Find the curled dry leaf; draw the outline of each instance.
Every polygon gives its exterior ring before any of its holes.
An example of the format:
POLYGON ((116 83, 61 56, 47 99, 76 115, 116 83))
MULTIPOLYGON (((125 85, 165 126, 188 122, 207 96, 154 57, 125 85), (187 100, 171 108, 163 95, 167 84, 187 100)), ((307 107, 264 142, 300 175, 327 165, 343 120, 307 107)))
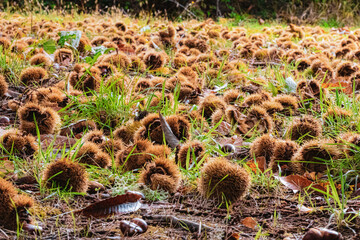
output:
POLYGON ((42 149, 47 149, 53 142, 53 148, 60 149, 61 149, 64 147, 65 144, 66 148, 70 148, 71 146, 75 145, 77 140, 73 138, 69 138, 64 136, 59 136, 61 135, 56 136, 48 134, 44 134, 46 135, 41 135, 40 137, 42 149))
POLYGON ((143 194, 138 192, 129 191, 124 194, 114 197, 92 204, 85 208, 77 211, 75 213, 83 215, 87 217, 106 217, 117 214, 123 214, 133 212, 140 208, 141 204, 139 200, 145 197, 143 194))
POLYGON ((297 208, 298 208, 300 212, 306 213, 310 213, 314 211, 314 209, 313 208, 309 208, 299 204, 298 203, 297 208))
POLYGON ((221 135, 226 136, 230 134, 231 130, 231 128, 232 128, 230 124, 224 121, 222 121, 219 125, 216 130, 218 134, 219 133, 221 135))
POLYGON ((254 228, 256 227, 258 223, 257 222, 254 218, 250 217, 247 217, 241 221, 241 225, 242 224, 247 227, 252 229, 256 229, 254 228))
POLYGON ((223 145, 228 144, 234 145, 236 147, 241 147, 243 144, 243 140, 240 136, 236 135, 233 136, 229 138, 225 138, 219 139, 218 143, 223 146, 223 145))
POLYGON ((277 177, 282 184, 294 191, 294 193, 310 187, 313 188, 326 192, 326 190, 322 185, 318 184, 317 184, 303 176, 297 175, 289 175, 291 176, 281 177, 277 177))
POLYGON ((323 228, 311 228, 305 235, 302 240, 342 240, 344 239, 341 233, 327 229, 323 228))
POLYGON ((180 142, 177 138, 173 133, 169 125, 166 120, 162 115, 163 114, 159 113, 159 116, 162 130, 165 136, 166 143, 173 149, 175 149, 180 143, 180 142))
POLYGON ((266 166, 266 160, 264 156, 260 156, 262 157, 257 157, 256 160, 251 160, 246 163, 249 167, 254 173, 258 173, 257 172, 259 168, 260 172, 264 172, 265 171, 267 167, 266 166))

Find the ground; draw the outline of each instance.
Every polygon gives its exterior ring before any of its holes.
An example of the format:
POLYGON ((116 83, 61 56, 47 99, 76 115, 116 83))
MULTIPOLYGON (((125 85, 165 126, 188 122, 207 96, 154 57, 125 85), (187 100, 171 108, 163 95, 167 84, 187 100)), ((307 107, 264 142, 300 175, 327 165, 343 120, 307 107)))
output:
MULTIPOLYGON (((34 225, 42 227, 41 231, 30 231, 18 224, 17 228, 0 228, 0 238, 49 239, 121 239, 120 221, 143 218, 149 226, 147 232, 131 238, 137 239, 301 239, 312 228, 325 228, 341 233, 344 239, 359 239, 359 170, 360 130, 358 92, 360 88, 360 32, 356 27, 332 29, 315 26, 297 26, 274 22, 256 23, 252 20, 240 23, 229 19, 174 22, 150 17, 147 21, 118 15, 58 15, 54 13, 24 15, 3 11, 0 30, 0 129, 1 177, 12 183, 16 192, 9 207, 6 200, 0 199, 0 214, 11 212, 24 224, 24 217, 34 225), (88 217, 75 212, 94 203, 124 194, 129 190, 144 194, 139 210, 102 218, 88 217), (54 164, 68 158, 72 167, 63 166, 56 174, 48 176, 54 164), (34 200, 24 213, 19 196, 26 196, 34 200), (222 161, 224 167, 208 173, 205 166, 214 166, 215 160, 222 161), (206 175, 219 180, 217 184, 204 180, 206 175), (174 218, 185 222, 175 225, 174 218), (212 185, 210 191, 202 191, 208 185, 212 185)), ((3 183, 0 188, 4 196, 10 192, 3 183)))

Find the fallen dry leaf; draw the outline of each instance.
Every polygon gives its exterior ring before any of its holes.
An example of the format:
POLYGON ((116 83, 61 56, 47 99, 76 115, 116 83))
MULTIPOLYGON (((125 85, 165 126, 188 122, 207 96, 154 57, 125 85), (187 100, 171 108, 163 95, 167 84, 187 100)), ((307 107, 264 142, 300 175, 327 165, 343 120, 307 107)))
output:
POLYGON ((128 191, 127 193, 92 204, 85 208, 77 211, 74 213, 83 215, 87 217, 98 217, 96 218, 106 217, 117 214, 123 214, 133 212, 139 209, 142 204, 138 201, 142 198, 144 198, 143 194, 138 192, 128 191))
POLYGON ((310 213, 315 210, 313 208, 309 208, 299 204, 298 206, 297 204, 297 208, 298 208, 300 212, 306 213, 310 213))
POLYGON ((294 193, 298 192, 311 186, 313 188, 319 189, 320 190, 326 192, 326 190, 322 185, 318 184, 317 184, 303 176, 297 175, 289 175, 291 176, 281 177, 277 177, 282 184, 294 191, 294 193))
POLYGON ((229 138, 222 138, 218 140, 218 143, 223 146, 223 145, 228 144, 234 145, 235 147, 239 147, 243 146, 243 138, 242 140, 241 136, 235 135, 229 138))
POLYGON ((162 130, 165 136, 166 143, 173 149, 175 149, 180 143, 180 142, 177 138, 173 133, 169 125, 166 120, 162 115, 163 114, 159 113, 159 116, 162 130))
POLYGON ((230 134, 232 126, 231 128, 231 125, 229 123, 222 121, 219 125, 216 130, 218 134, 219 133, 221 135, 222 135, 226 136, 230 134))
POLYGON ((266 161, 265 157, 261 156, 261 157, 256 158, 256 160, 251 160, 246 163, 249 167, 254 173, 258 173, 257 172, 259 168, 260 172, 264 172, 266 169, 266 161))
POLYGON ((73 138, 69 138, 64 136, 59 136, 61 135, 56 136, 48 134, 44 135, 41 135, 40 138, 42 149, 47 149, 53 142, 53 148, 57 149, 61 149, 65 146, 67 147, 65 148, 70 148, 72 146, 76 144, 77 140, 73 138))
POLYGON ((251 217, 247 217, 245 218, 241 221, 241 225, 242 224, 247 227, 252 229, 256 229, 255 228, 257 225, 258 224, 256 220, 255 220, 251 217))

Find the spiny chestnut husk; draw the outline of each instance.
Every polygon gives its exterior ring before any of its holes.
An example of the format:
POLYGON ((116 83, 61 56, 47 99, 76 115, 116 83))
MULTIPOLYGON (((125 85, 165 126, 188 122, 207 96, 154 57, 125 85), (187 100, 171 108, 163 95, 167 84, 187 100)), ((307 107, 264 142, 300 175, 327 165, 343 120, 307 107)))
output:
POLYGON ((60 125, 60 117, 58 113, 51 108, 41 106, 37 104, 32 103, 28 103, 18 109, 18 114, 20 121, 20 129, 30 134, 37 135, 37 128, 40 134, 53 134, 57 129, 60 125))
POLYGON ((22 225, 27 223, 31 223, 31 219, 29 214, 28 214, 27 210, 31 208, 34 204, 33 199, 25 195, 18 194, 15 188, 11 183, 7 181, 2 178, 0 178, 0 226, 10 230, 16 230, 18 226, 18 221, 22 225))
POLYGON ((123 141, 126 144, 128 144, 134 140, 134 136, 136 131, 142 126, 142 123, 139 121, 131 121, 133 122, 129 122, 124 126, 122 126, 118 128, 113 132, 114 136, 115 139, 119 139, 123 141))
POLYGON ((295 170, 300 173, 304 173, 305 171, 312 172, 318 172, 322 173, 326 171, 328 166, 332 160, 337 160, 341 155, 339 149, 334 145, 334 141, 329 139, 324 139, 322 140, 312 140, 303 144, 299 150, 295 153, 291 160, 292 163, 295 170))
POLYGON ((35 82, 33 83, 39 84, 40 82, 48 77, 47 71, 43 68, 39 67, 30 67, 23 70, 22 71, 20 77, 20 81, 25 84, 29 84, 35 82))
POLYGON ((216 158, 211 160, 205 164, 201 171, 201 177, 198 182, 198 189, 201 195, 206 198, 211 198, 215 199, 220 202, 225 201, 233 203, 240 199, 245 195, 248 190, 250 186, 251 180, 250 174, 244 169, 235 163, 231 163, 227 160, 223 158, 216 158))
POLYGON ((137 140, 134 144, 127 147, 123 150, 119 151, 117 155, 115 160, 118 167, 123 166, 125 171, 128 171, 141 168, 148 162, 152 161, 156 157, 167 157, 172 152, 169 148, 163 145, 152 145, 149 140, 137 140))
POLYGON ((246 118, 245 118, 238 122, 239 124, 237 129, 241 133, 248 137, 252 136, 257 133, 264 134, 269 133, 272 131, 273 127, 273 122, 272 118, 268 115, 267 111, 263 108, 258 106, 253 106, 249 111, 247 114, 246 118))
POLYGON ((60 132, 60 135, 64 136, 73 134, 75 136, 84 132, 87 130, 92 131, 92 130, 96 130, 96 125, 94 121, 90 120, 84 120, 74 123, 67 127, 62 129, 60 132))
POLYGON ((224 94, 224 98, 223 98, 226 103, 229 104, 234 104, 239 101, 240 101, 243 96, 239 90, 235 89, 233 89, 226 91, 224 94))
POLYGON ((0 98, 2 98, 8 90, 8 86, 7 82, 6 82, 4 77, 1 74, 0 77, 0 98))
POLYGON ((39 66, 38 65, 45 67, 49 67, 52 63, 50 59, 44 54, 43 53, 39 53, 37 54, 32 57, 31 57, 29 61, 31 65, 39 66))
POLYGON ((73 53, 70 49, 62 48, 61 49, 57 49, 54 54, 54 62, 57 63, 66 63, 67 61, 67 64, 73 62, 74 58, 73 53))
MULTIPOLYGON (((164 138, 163 132, 161 127, 159 115, 154 113, 155 114, 150 114, 142 120, 143 127, 138 129, 135 135, 135 139, 150 139, 153 143, 158 144, 163 144, 164 138)), ((184 116, 178 115, 166 116, 166 120, 170 127, 174 135, 181 141, 183 141, 190 138, 190 124, 188 120, 184 116)))
POLYGON ((189 141, 182 145, 180 147, 176 156, 175 162, 180 163, 181 168, 187 168, 187 161, 189 165, 189 166, 201 159, 204 155, 206 150, 204 146, 201 142, 197 140, 192 140, 194 141, 189 141))
POLYGON ((294 140, 299 140, 306 141, 321 136, 322 132, 322 127, 320 122, 316 119, 309 115, 304 115, 306 116, 295 118, 292 122, 292 123, 287 130, 286 134, 289 139, 294 140))
POLYGON ((43 174, 43 181, 45 182, 46 186, 50 188, 56 186, 54 187, 59 187, 64 190, 75 192, 86 192, 88 187, 88 175, 86 169, 78 163, 65 158, 51 163, 49 164, 43 174))
POLYGON ((277 172, 279 170, 279 166, 281 167, 284 165, 288 165, 289 167, 291 159, 296 152, 298 150, 299 146, 296 142, 289 140, 284 140, 286 141, 281 140, 277 140, 275 144, 275 146, 272 157, 271 156, 269 167, 273 172, 277 172))
POLYGON ((64 107, 68 104, 69 100, 67 96, 59 89, 55 87, 50 87, 48 88, 39 88, 35 90, 30 92, 28 95, 28 101, 31 102, 38 104, 45 107, 64 107))
POLYGON ((257 158, 261 157, 265 157, 267 165, 268 163, 269 165, 270 160, 274 153, 275 148, 277 141, 278 140, 274 138, 268 134, 266 134, 255 139, 250 148, 250 153, 251 157, 257 158))
POLYGON ((285 95, 279 95, 273 99, 275 100, 273 101, 280 103, 284 109, 281 111, 284 115, 289 116, 294 114, 298 107, 298 101, 296 97, 295 96, 287 95, 283 94, 285 95))
POLYGON ((354 156, 358 151, 359 153, 360 143, 360 134, 348 132, 349 133, 340 134, 340 135, 336 141, 342 145, 339 146, 344 153, 348 156, 354 156))
POLYGON ((102 130, 93 130, 91 131, 90 131, 82 137, 85 143, 87 141, 92 142, 96 144, 100 144, 99 145, 105 142, 106 140, 106 139, 102 130))
POLYGON ((339 107, 330 107, 323 116, 324 119, 328 121, 333 121, 337 122, 339 120, 344 119, 348 119, 352 117, 353 113, 349 110, 343 109, 339 107))
POLYGON ((140 174, 139 182, 148 186, 153 190, 161 189, 166 191, 172 193, 176 192, 179 187, 181 179, 180 172, 177 165, 173 161, 166 158, 156 158, 151 162, 147 164, 140 174))
POLYGON ((75 65, 74 71, 70 73, 69 77, 69 81, 71 85, 75 89, 85 91, 95 91, 99 89, 101 80, 101 73, 99 69, 95 67, 91 67, 88 71, 83 67, 79 65, 75 65), (78 67, 79 69, 75 68, 78 67))
POLYGON ((209 119, 213 113, 214 112, 218 109, 225 111, 226 107, 226 103, 220 98, 214 95, 214 94, 210 94, 204 98, 201 102, 198 110, 200 114, 204 114, 202 115, 207 119, 209 119))
POLYGON ((103 152, 107 153, 111 156, 116 156, 116 155, 120 150, 124 149, 124 145, 122 141, 120 140, 109 139, 101 144, 100 143, 100 148, 103 152))
POLYGON ((164 66, 166 62, 165 53, 155 52, 151 51, 146 54, 143 59, 145 63, 147 68, 150 70, 155 70, 164 66))
POLYGON ((20 130, 16 129, 8 129, 0 138, 0 143, 7 152, 18 156, 31 156, 38 151, 38 145, 35 138, 31 135, 28 135, 20 130))
POLYGON ((89 165, 93 165, 102 168, 106 168, 110 166, 111 164, 111 160, 110 156, 102 151, 101 150, 99 146, 92 142, 85 142, 80 148, 76 154, 75 158, 81 163, 83 163, 89 165))

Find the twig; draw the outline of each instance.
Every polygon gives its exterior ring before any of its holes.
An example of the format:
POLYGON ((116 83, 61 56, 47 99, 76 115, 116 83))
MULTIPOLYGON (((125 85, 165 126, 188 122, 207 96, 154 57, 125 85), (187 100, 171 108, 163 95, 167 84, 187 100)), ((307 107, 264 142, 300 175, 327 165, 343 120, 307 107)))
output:
POLYGON ((184 9, 184 11, 185 11, 187 12, 195 18, 197 19, 197 17, 194 13, 189 10, 188 11, 188 6, 191 4, 187 4, 187 5, 186 7, 178 2, 179 1, 173 0, 167 0, 174 3, 178 5, 184 9))
POLYGON ((199 232, 203 230, 206 231, 212 231, 215 229, 213 228, 201 223, 199 224, 188 220, 180 219, 177 218, 173 216, 167 215, 144 215, 146 216, 141 216, 145 219, 149 219, 159 223, 168 225, 173 226, 177 228, 182 228, 187 230, 193 233, 195 232, 199 232))

